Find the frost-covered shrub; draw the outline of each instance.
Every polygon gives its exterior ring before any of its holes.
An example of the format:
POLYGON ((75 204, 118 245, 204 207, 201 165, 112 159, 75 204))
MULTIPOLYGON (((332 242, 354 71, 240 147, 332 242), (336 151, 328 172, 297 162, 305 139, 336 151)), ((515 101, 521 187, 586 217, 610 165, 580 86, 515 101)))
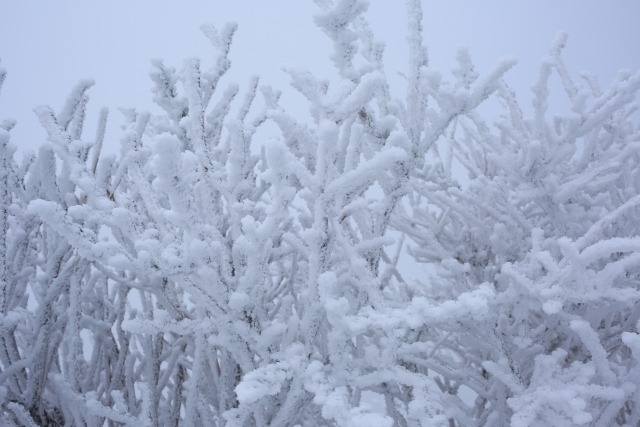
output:
POLYGON ((440 329, 426 323, 423 331, 430 356, 412 355, 448 383, 443 392, 454 393, 463 385, 473 390, 475 401, 473 408, 457 403, 476 423, 491 425, 636 425, 640 417, 637 389, 638 361, 633 354, 640 319, 638 277, 640 166, 640 133, 632 115, 636 112, 640 75, 621 72, 608 90, 602 91, 592 76, 579 83, 572 79, 560 56, 567 37, 561 34, 554 43, 535 86, 532 117, 525 116, 509 88, 502 83, 496 94, 505 111, 492 127, 476 114, 461 116, 431 162, 416 176, 411 206, 398 222, 398 227, 416 242, 411 251, 416 260, 436 266, 431 284, 417 291, 431 301, 463 300, 483 289, 491 293, 485 313, 449 317, 440 329), (548 118, 548 81, 555 72, 564 87, 571 111, 548 118), (464 171, 464 179, 451 173, 452 157, 464 171))
POLYGON ((17 165, 9 140, 11 121, 0 124, 0 291, 0 418, 6 425, 224 425, 233 426, 636 425, 639 421, 640 353, 638 283, 638 129, 632 118, 640 76, 625 73, 604 93, 590 77, 581 85, 572 80, 559 55, 566 39, 561 35, 540 71, 532 117, 525 116, 502 77, 514 63, 506 60, 484 78, 475 73, 469 54, 461 49, 451 81, 429 68, 422 40, 420 1, 408 1, 409 59, 406 96, 399 100, 387 86, 381 48, 362 17, 367 4, 358 0, 321 2, 316 22, 332 41, 335 75, 326 80, 306 70, 289 70, 293 87, 307 99, 311 120, 303 121, 279 105, 279 93, 252 80, 246 91, 219 83, 230 66, 228 55, 235 27, 202 28, 219 55, 210 70, 189 59, 180 70, 154 62, 154 100, 163 112, 156 115, 129 109, 118 156, 102 155, 108 111, 102 110, 95 141, 81 138, 90 81, 79 83, 60 112, 42 107, 36 110, 50 142, 17 165), (563 116, 547 117, 548 81, 554 71, 564 85, 572 110, 563 116), (493 124, 478 113, 478 106, 491 96, 502 103, 505 113, 493 124), (432 275, 413 281, 401 267, 410 255, 432 275), (269 121, 279 134, 266 142, 258 130, 269 121))

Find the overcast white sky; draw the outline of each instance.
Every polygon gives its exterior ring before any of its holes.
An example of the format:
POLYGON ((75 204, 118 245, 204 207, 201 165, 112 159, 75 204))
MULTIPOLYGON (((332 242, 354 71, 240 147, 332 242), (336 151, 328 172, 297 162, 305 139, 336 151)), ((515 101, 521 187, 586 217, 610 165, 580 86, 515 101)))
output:
MULTIPOLYGON (((48 104, 58 110, 72 86, 81 78, 94 78, 98 84, 90 90, 89 125, 94 122, 100 108, 105 105, 111 109, 111 119, 120 121, 118 107, 151 108, 149 69, 151 58, 163 58, 166 63, 180 67, 184 58, 196 56, 206 61, 212 58, 212 50, 199 29, 200 24, 209 22, 220 27, 226 22, 235 21, 239 26, 232 52, 232 69, 228 80, 244 85, 252 74, 262 75, 264 82, 286 89, 288 79, 281 69, 285 65, 307 68, 321 75, 331 76, 328 57, 330 44, 312 21, 317 9, 312 0, 211 0, 207 1, 117 0, 99 2, 61 1, 8 1, 0 6, 0 63, 9 73, 0 97, 0 119, 15 118, 19 123, 12 133, 12 142, 23 148, 35 148, 46 138, 32 111, 35 105, 48 104)), ((562 29, 571 35, 564 57, 575 75, 585 70, 597 74, 605 87, 621 68, 640 70, 640 24, 640 2, 636 0, 424 0, 424 29, 432 66, 446 73, 450 69, 458 46, 467 46, 481 75, 490 71, 492 65, 505 56, 518 58, 520 64, 508 74, 507 80, 524 97, 536 78, 538 67, 556 33, 562 29)), ((406 68, 406 15, 403 1, 372 0, 368 15, 378 38, 386 43, 387 73, 392 76, 406 68)), ((109 144, 116 145, 118 134, 111 125, 107 138, 109 144)), ((94 136, 94 127, 88 127, 82 137, 91 140, 94 136)))

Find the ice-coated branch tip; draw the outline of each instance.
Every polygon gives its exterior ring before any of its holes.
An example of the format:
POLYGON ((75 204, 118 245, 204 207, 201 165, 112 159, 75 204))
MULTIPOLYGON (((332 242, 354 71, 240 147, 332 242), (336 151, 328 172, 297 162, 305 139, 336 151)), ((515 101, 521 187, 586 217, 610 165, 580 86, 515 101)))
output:
POLYGON ((551 44, 550 50, 550 54, 555 57, 559 56, 562 51, 565 47, 569 36, 566 31, 561 31, 556 34, 551 44))

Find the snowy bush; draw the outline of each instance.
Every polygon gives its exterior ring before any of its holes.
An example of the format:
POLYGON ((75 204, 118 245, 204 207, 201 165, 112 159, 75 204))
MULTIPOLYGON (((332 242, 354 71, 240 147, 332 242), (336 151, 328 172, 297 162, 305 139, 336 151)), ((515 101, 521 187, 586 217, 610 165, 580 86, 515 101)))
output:
POLYGON ((202 29, 217 51, 213 68, 204 70, 199 60, 186 60, 180 71, 156 61, 152 74, 158 115, 128 109, 118 156, 102 155, 108 111, 102 109, 95 140, 81 138, 91 81, 79 82, 59 113, 45 106, 35 110, 50 139, 35 155, 25 155, 19 165, 9 140, 13 121, 0 123, 0 291, 0 417, 4 425, 247 426, 459 426, 636 425, 640 422, 640 220, 640 133, 634 117, 640 75, 622 72, 608 90, 601 90, 593 76, 576 82, 560 58, 567 36, 558 36, 541 68, 531 116, 526 115, 503 78, 514 62, 505 60, 484 78, 475 72, 469 53, 461 49, 450 80, 429 67, 422 39, 420 1, 408 0, 409 57, 404 98, 390 92, 382 60, 383 46, 373 38, 364 18, 366 3, 356 0, 321 3, 316 23, 333 43, 334 76, 317 76, 306 70, 288 69, 293 87, 307 99, 311 119, 306 121, 279 105, 279 92, 252 80, 247 89, 222 85, 235 26, 202 29), (549 79, 555 75, 562 83, 571 109, 562 116, 548 113, 549 79), (504 109, 496 122, 480 114, 477 108, 490 97, 504 109), (411 280, 408 258, 430 276, 411 280), (259 134, 264 124, 277 128, 277 136, 265 141, 259 134))

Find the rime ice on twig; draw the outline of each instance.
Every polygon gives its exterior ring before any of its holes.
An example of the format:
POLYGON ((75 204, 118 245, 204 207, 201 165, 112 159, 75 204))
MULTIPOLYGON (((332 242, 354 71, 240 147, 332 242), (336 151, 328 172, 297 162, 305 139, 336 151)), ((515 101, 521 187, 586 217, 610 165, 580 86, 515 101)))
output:
POLYGON ((311 121, 303 122, 279 104, 279 93, 252 78, 246 87, 224 83, 235 24, 218 30, 202 27, 217 53, 210 70, 197 59, 187 59, 179 69, 153 61, 154 100, 163 111, 158 116, 128 108, 118 156, 102 156, 108 111, 101 110, 94 142, 82 136, 91 81, 79 82, 58 114, 48 106, 35 109, 50 141, 17 165, 9 141, 10 121, 0 124, 0 422, 10 425, 283 426, 581 425, 637 425, 640 421, 639 261, 640 253, 638 128, 634 120, 640 74, 623 73, 604 91, 591 76, 577 83, 560 56, 567 36, 558 36, 533 88, 533 114, 526 116, 503 78, 514 62, 504 59, 487 76, 479 76, 466 49, 459 50, 450 80, 429 66, 422 36, 421 1, 407 0, 409 52, 406 95, 394 98, 385 76, 382 44, 375 40, 365 21, 366 2, 357 0, 319 1, 318 25, 332 41, 337 82, 304 70, 288 69, 292 87, 307 98, 311 121), (566 114, 548 118, 549 80, 556 72, 571 106, 566 114), (477 108, 491 96, 505 108, 495 124, 480 115, 477 108), (430 273, 407 282, 408 256, 430 273), (265 142, 258 130, 268 121, 277 133, 265 142))

